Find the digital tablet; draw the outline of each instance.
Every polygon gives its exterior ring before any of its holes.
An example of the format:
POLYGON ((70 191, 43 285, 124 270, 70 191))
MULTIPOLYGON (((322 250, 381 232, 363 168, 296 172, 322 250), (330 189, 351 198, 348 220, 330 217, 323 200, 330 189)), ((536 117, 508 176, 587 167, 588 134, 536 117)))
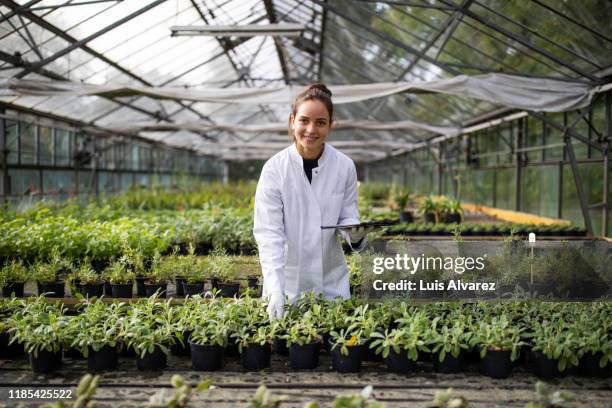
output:
POLYGON ((358 224, 343 225, 329 226, 321 226, 321 229, 337 229, 348 230, 361 228, 374 229, 390 226, 398 224, 399 221, 377 221, 373 222, 366 222, 358 224))

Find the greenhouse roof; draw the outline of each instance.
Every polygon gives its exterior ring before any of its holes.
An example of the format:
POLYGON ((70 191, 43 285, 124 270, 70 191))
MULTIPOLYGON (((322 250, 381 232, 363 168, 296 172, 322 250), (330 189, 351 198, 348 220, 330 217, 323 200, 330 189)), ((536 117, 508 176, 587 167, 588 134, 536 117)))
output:
MULTIPOLYGON (((54 81, 132 87, 171 87, 196 92, 210 89, 239 88, 273 89, 289 85, 294 87, 318 81, 333 85, 366 84, 385 82, 429 82, 467 75, 501 73, 525 77, 550 78, 595 86, 611 82, 612 69, 612 2, 601 0, 579 2, 500 0, 378 1, 304 0, 35 0, 0 0, 0 78, 54 81), (279 36, 225 32, 221 35, 172 35, 172 28, 235 26, 256 25, 270 33, 275 27, 289 25, 298 31, 279 36)), ((287 103, 240 104, 186 100, 155 99, 144 95, 112 96, 20 95, 1 95, 0 102, 50 114, 104 129, 127 123, 152 122, 176 125, 176 129, 144 129, 138 132, 140 136, 230 159, 268 158, 289 138, 278 131, 242 132, 239 125, 261 125, 285 123, 290 110, 287 103), (231 124, 237 128, 208 126, 198 130, 187 123, 231 124)), ((357 161, 379 159, 436 137, 426 126, 461 128, 504 111, 509 106, 463 95, 399 93, 387 96, 338 105, 333 115, 344 123, 355 121, 390 122, 413 121, 423 125, 416 129, 374 130, 364 128, 335 130, 330 140, 344 143, 344 150, 357 161)))

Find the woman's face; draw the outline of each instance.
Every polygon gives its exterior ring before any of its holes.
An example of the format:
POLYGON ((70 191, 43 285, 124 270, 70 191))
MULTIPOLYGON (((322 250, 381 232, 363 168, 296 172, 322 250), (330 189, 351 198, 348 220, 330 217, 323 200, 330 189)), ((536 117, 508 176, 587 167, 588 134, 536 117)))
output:
POLYGON ((307 100, 300 104, 295 115, 290 118, 299 153, 320 153, 327 136, 330 130, 330 121, 329 114, 326 107, 321 101, 315 100, 307 100))

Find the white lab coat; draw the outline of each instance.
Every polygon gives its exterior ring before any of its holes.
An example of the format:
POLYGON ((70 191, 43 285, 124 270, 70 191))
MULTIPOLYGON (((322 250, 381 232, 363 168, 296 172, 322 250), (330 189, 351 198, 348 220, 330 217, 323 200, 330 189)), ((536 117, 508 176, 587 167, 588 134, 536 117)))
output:
POLYGON ((254 235, 257 242, 264 280, 263 287, 263 296, 279 293, 287 295, 292 303, 303 292, 323 293, 328 300, 338 296, 350 298, 348 272, 341 244, 337 238, 334 229, 321 230, 321 226, 354 224, 359 222, 357 199, 357 181, 355 165, 350 158, 326 143, 322 155, 312 173, 312 184, 308 181, 303 168, 303 161, 294 143, 268 160, 262 170, 255 195, 254 235))

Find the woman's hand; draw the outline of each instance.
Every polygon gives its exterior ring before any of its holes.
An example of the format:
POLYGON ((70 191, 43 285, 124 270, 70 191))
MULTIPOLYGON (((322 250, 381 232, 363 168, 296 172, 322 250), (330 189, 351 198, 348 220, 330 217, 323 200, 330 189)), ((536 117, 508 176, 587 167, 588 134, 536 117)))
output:
POLYGON ((283 294, 278 292, 270 294, 269 299, 267 310, 268 315, 271 320, 280 319, 284 316, 284 309, 285 299, 283 294))

